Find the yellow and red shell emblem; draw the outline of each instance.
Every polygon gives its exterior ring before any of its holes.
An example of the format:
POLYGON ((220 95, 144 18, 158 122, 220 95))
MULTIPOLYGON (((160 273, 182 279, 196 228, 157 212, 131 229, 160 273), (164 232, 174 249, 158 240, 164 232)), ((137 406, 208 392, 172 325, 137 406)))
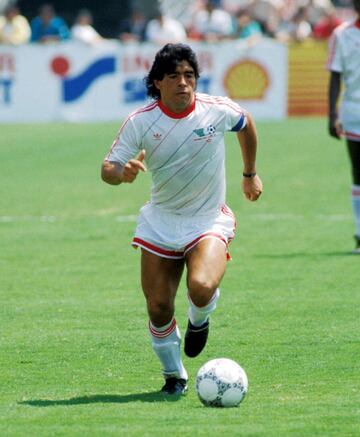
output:
POLYGON ((252 60, 243 60, 238 62, 230 67, 227 72, 224 79, 224 87, 226 90, 229 97, 235 100, 262 100, 269 85, 269 79, 268 74, 264 67, 258 63, 252 60))

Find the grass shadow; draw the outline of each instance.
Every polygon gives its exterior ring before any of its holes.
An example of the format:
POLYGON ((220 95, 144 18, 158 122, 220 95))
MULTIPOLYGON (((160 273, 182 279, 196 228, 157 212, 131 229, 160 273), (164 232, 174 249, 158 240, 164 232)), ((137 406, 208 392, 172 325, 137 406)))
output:
POLYGON ((122 395, 110 395, 112 394, 82 396, 65 399, 36 399, 18 402, 21 405, 27 405, 35 407, 67 406, 72 406, 99 403, 115 403, 146 402, 172 402, 177 401, 184 396, 167 395, 158 391, 156 392, 152 392, 132 394, 122 395))

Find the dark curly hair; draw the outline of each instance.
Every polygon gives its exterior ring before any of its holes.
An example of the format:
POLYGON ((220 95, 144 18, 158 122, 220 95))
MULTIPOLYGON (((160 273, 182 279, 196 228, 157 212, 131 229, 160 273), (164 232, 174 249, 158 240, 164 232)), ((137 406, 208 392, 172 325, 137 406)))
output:
POLYGON ((160 93, 154 84, 154 80, 162 80, 165 74, 169 74, 175 72, 177 65, 182 61, 187 61, 193 69, 197 80, 200 76, 198 63, 195 52, 187 45, 178 43, 178 44, 167 43, 162 49, 157 52, 152 66, 148 74, 144 79, 147 90, 147 95, 157 100, 160 99, 160 93))

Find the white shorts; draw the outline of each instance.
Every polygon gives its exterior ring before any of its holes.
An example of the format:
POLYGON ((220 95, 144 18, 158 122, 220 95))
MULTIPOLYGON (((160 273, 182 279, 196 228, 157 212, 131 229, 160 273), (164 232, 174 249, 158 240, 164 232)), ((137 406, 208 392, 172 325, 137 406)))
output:
POLYGON ((359 114, 360 110, 360 103, 356 102, 352 102, 344 101, 341 107, 340 118, 342 123, 346 138, 353 141, 360 141, 360 118, 359 114))
POLYGON ((133 247, 140 247, 161 257, 173 259, 182 259, 188 251, 194 247, 202 240, 206 238, 215 238, 222 242, 225 246, 228 255, 228 245, 235 235, 236 222, 235 217, 231 209, 224 205, 220 208, 218 213, 213 216, 192 217, 177 215, 166 212, 148 203, 141 208, 134 237, 132 243, 133 247))

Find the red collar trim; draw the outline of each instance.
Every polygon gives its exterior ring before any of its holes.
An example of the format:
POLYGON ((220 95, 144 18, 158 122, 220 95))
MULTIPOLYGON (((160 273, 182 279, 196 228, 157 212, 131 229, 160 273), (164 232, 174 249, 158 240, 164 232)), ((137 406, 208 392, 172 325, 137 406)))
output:
POLYGON ((358 18, 355 22, 355 26, 359 29, 360 29, 360 18, 358 18))
POLYGON ((194 111, 195 107, 196 98, 194 98, 194 100, 192 104, 187 108, 183 111, 179 113, 176 113, 172 111, 163 104, 161 100, 158 102, 160 109, 168 116, 172 118, 177 119, 183 118, 190 114, 190 113, 194 111))

